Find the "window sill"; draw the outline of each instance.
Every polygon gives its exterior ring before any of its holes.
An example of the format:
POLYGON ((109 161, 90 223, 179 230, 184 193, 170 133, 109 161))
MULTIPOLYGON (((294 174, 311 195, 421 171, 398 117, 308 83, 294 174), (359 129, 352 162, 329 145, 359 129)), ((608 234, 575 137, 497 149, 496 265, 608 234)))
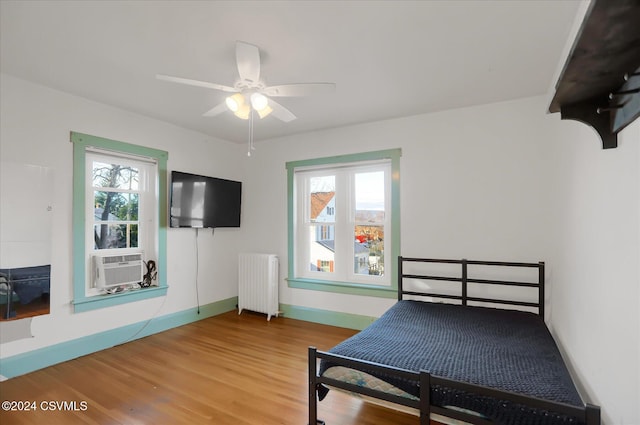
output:
POLYGON ((162 286, 160 287, 149 287, 122 293, 103 295, 99 295, 72 300, 75 313, 83 312, 137 301, 166 295, 168 287, 166 286, 162 286))
POLYGON ((346 282, 338 282, 322 280, 302 278, 287 278, 288 286, 294 288, 329 292, 347 294, 367 296, 383 298, 397 298, 397 288, 389 286, 371 285, 346 282))

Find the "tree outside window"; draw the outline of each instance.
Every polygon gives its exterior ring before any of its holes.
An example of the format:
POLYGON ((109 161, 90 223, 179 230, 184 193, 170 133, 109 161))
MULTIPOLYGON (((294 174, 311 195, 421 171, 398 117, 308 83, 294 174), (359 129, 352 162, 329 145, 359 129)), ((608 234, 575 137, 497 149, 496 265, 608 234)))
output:
POLYGON ((92 172, 94 211, 94 249, 135 248, 139 247, 138 234, 140 225, 138 216, 139 200, 139 181, 140 171, 136 167, 120 164, 106 163, 98 161, 93 161, 92 172))

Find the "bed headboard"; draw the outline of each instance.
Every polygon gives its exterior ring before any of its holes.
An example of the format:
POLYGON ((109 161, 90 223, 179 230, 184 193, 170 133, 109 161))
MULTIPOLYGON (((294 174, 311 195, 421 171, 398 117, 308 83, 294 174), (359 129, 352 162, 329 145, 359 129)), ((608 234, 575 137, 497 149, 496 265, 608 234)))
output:
POLYGON ((418 258, 413 258, 398 256, 398 300, 402 300, 406 296, 412 296, 459 300, 462 305, 468 305, 468 302, 489 303, 503 305, 531 307, 537 308, 539 314, 544 320, 544 300, 545 262, 532 263, 489 261, 440 259, 418 258), (525 288, 537 288, 537 302, 481 297, 468 295, 469 283, 481 285, 498 285, 525 288), (537 268, 537 282, 531 282, 525 281, 476 278, 469 276, 469 266, 488 266, 502 268, 537 268), (460 282, 460 293, 440 293, 431 291, 413 290, 405 290, 403 284, 406 279, 415 279, 429 281, 460 282), (430 274, 421 274, 405 273, 408 263, 426 263, 460 265, 460 276, 430 274))

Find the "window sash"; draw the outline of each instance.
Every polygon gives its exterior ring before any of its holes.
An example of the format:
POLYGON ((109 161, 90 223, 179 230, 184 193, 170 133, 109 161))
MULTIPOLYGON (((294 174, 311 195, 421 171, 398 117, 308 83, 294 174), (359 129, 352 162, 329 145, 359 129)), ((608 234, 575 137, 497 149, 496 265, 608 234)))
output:
MULTIPOLYGON (((158 222, 153 218, 157 213, 154 183, 150 177, 157 174, 157 164, 151 161, 120 153, 115 155, 110 151, 92 149, 87 151, 85 158, 86 168, 86 253, 87 258, 97 252, 105 253, 110 251, 119 252, 140 252, 149 251, 146 257, 155 258, 155 232, 151 225, 158 222), (116 193, 131 193, 138 194, 138 220, 96 220, 95 215, 94 195, 96 191, 116 193), (137 189, 98 186, 94 184, 93 173, 94 162, 129 166, 138 170, 138 178, 137 189), (94 238, 95 227, 102 224, 113 225, 137 225, 137 246, 133 247, 129 246, 129 234, 126 235, 127 247, 96 248, 94 238), (149 227, 142 223, 150 223, 149 227)), ((86 286, 88 291, 93 295, 92 285, 89 280, 86 286)))
MULTIPOLYGON (((381 276, 356 272, 355 229, 360 223, 381 227, 384 234, 384 241, 391 236, 391 165, 389 160, 372 162, 365 164, 353 164, 336 167, 316 168, 294 172, 297 198, 302 201, 296 203, 297 222, 301 224, 294 242, 296 276, 321 280, 347 281, 359 284, 371 284, 391 287, 391 274, 385 273, 381 276), (356 221, 356 175, 369 172, 380 172, 384 172, 384 220, 373 223, 356 221), (311 194, 310 182, 314 177, 335 176, 335 221, 312 221, 310 212, 311 194), (312 236, 316 227, 323 225, 334 225, 334 239, 333 262, 328 272, 326 267, 320 267, 318 262, 326 260, 311 258, 312 236), (311 270, 315 266, 317 270, 311 270)), ((385 250, 382 260, 382 264, 390 264, 389 250, 385 250)))

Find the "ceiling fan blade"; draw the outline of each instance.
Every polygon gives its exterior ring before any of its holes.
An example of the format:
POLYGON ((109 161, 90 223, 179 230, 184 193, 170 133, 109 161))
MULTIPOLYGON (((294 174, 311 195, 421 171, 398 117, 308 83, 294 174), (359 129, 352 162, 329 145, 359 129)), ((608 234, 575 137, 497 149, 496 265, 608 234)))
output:
POLYGON ((241 41, 236 41, 236 57, 238 72, 241 80, 253 83, 258 83, 260 75, 260 56, 258 47, 241 41))
POLYGON ((178 77, 160 74, 156 74, 156 78, 160 80, 183 84, 201 87, 224 91, 225 92, 239 92, 236 88, 219 84, 178 77))
POLYGON ((213 117, 218 115, 228 110, 228 108, 226 104, 226 102, 222 102, 210 110, 204 113, 203 116, 209 117, 213 117))
POLYGON ((335 92, 336 86, 334 83, 302 83, 298 84, 290 84, 266 87, 262 92, 266 95, 276 97, 293 97, 310 95, 331 93, 335 92))
POLYGON ((289 122, 295 120, 297 117, 293 113, 283 106, 269 98, 269 105, 273 110, 272 115, 277 118, 284 122, 289 122))

